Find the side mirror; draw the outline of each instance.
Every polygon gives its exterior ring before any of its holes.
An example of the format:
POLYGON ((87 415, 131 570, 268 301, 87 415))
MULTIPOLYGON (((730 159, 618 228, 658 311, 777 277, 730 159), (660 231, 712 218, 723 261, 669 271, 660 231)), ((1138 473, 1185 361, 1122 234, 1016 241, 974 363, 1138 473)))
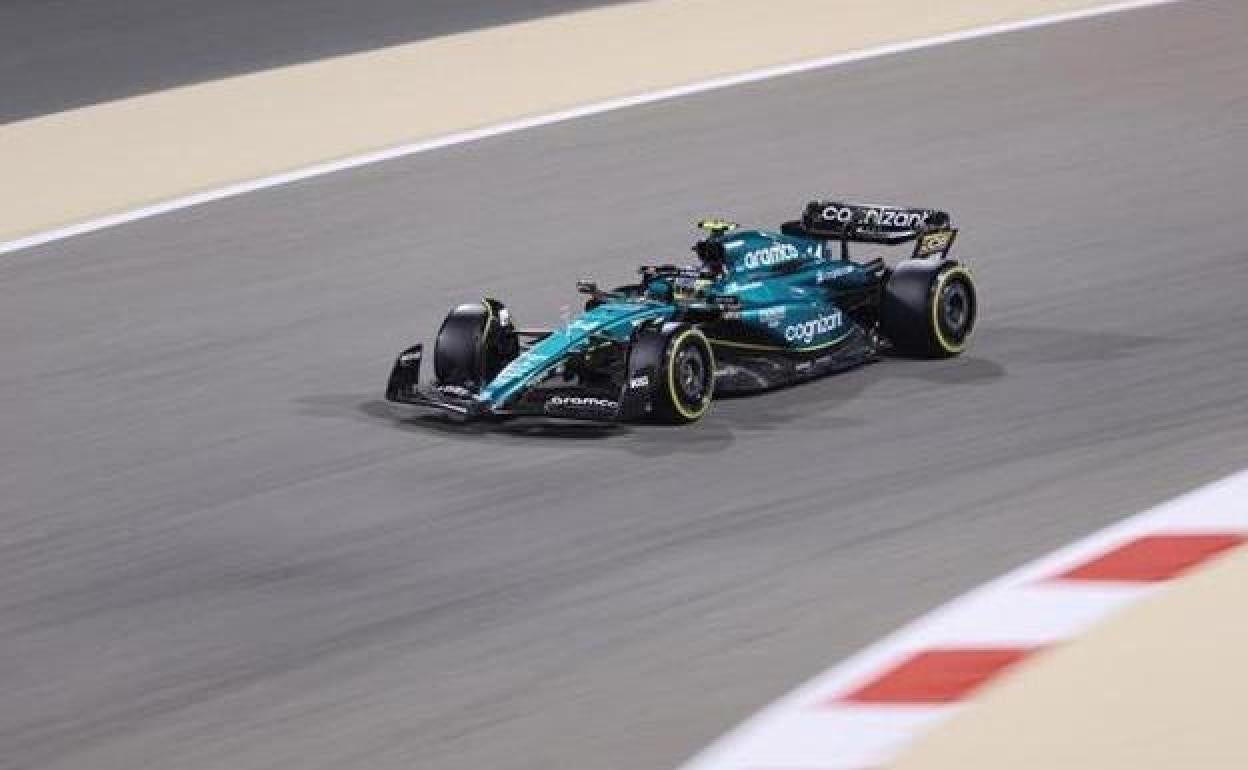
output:
POLYGON ((599 294, 599 290, 596 282, 589 280, 578 280, 576 283, 577 291, 584 294, 595 295, 599 294))

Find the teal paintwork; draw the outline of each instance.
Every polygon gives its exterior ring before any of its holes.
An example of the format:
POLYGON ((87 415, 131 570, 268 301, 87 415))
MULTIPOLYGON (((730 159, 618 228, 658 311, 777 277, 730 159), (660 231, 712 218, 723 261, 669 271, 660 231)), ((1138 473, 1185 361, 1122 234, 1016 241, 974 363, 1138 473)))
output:
POLYGON ((636 326, 650 319, 672 319, 683 309, 716 299, 727 300, 722 320, 707 323, 702 328, 715 346, 803 354, 828 349, 845 341, 856 327, 839 298, 872 285, 871 276, 860 264, 842 259, 838 246, 819 240, 760 230, 733 230, 712 236, 722 248, 722 269, 713 277, 658 278, 647 285, 643 296, 608 300, 553 332, 516 358, 479 392, 477 398, 494 409, 503 409, 509 400, 540 379, 571 352, 585 349, 599 335, 626 342, 636 326))
POLYGON ((527 385, 539 378, 573 351, 582 350, 593 343, 592 337, 599 335, 626 342, 636 326, 648 320, 669 318, 676 312, 673 305, 645 299, 627 302, 608 302, 586 312, 541 340, 508 364, 499 374, 480 391, 477 398, 499 409, 527 385))
POLYGON ((707 333, 717 345, 744 348, 769 348, 792 353, 808 352, 830 347, 844 340, 853 328, 853 322, 837 299, 839 295, 869 286, 872 279, 859 264, 843 259, 837 245, 818 240, 757 230, 731 231, 719 238, 724 250, 725 276, 712 287, 712 293, 738 298, 741 309, 736 320, 746 328, 748 343, 738 339, 741 328, 729 336, 718 337, 714 326, 707 333))

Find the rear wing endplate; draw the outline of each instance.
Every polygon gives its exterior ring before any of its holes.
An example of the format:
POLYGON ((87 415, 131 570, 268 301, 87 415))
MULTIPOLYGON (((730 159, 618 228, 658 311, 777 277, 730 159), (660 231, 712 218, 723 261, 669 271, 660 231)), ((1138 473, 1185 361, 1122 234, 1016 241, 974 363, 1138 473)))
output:
POLYGON ((946 258, 958 233, 958 229, 946 227, 921 234, 916 239, 912 259, 925 259, 935 257, 946 258))

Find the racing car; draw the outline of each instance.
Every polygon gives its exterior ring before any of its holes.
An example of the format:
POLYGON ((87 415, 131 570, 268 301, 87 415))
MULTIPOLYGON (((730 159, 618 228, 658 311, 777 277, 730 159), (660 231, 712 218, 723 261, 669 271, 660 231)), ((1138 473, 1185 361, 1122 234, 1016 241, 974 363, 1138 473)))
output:
POLYGON ((467 420, 543 417, 604 421, 695 422, 706 415, 715 396, 763 391, 862 365, 889 351, 916 357, 950 357, 963 353, 974 328, 978 309, 975 283, 968 268, 949 254, 957 234, 946 211, 922 208, 812 200, 797 220, 783 223, 778 230, 746 229, 723 219, 698 222, 705 235, 694 246, 696 264, 641 266, 639 281, 606 291, 590 280, 577 281, 577 289, 587 296, 583 313, 554 329, 517 328, 508 308, 493 297, 455 307, 444 319, 433 344, 433 382, 420 382, 424 345, 404 349, 393 365, 386 390, 387 401, 435 410, 467 420), (850 244, 896 245, 914 243, 910 256, 891 266, 881 257, 851 259, 850 244))

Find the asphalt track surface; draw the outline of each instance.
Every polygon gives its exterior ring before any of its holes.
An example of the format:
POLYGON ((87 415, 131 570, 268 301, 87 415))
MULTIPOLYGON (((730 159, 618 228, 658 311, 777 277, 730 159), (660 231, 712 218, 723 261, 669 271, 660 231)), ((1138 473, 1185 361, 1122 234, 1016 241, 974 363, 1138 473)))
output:
POLYGON ((26 118, 146 92, 559 13, 612 4, 619 0, 244 0, 5 0, 0 6, 0 124, 26 118))
POLYGON ((1248 465, 1248 152, 1248 7, 1236 1, 1176 5, 959 44, 598 116, 248 195, 6 256, 0 262, 0 763, 4 768, 424 768, 431 769, 669 768, 773 697, 931 606, 1015 565, 1171 495, 1248 465), (378 398, 394 352, 433 330, 448 306, 488 286, 528 325, 556 321, 578 275, 623 281, 638 261, 681 258, 695 217, 716 213, 767 224, 794 214, 811 193, 940 205, 956 213, 985 301, 978 341, 970 355, 947 362, 889 361, 805 386, 719 404, 692 428, 463 430, 435 421, 394 421, 378 398))

